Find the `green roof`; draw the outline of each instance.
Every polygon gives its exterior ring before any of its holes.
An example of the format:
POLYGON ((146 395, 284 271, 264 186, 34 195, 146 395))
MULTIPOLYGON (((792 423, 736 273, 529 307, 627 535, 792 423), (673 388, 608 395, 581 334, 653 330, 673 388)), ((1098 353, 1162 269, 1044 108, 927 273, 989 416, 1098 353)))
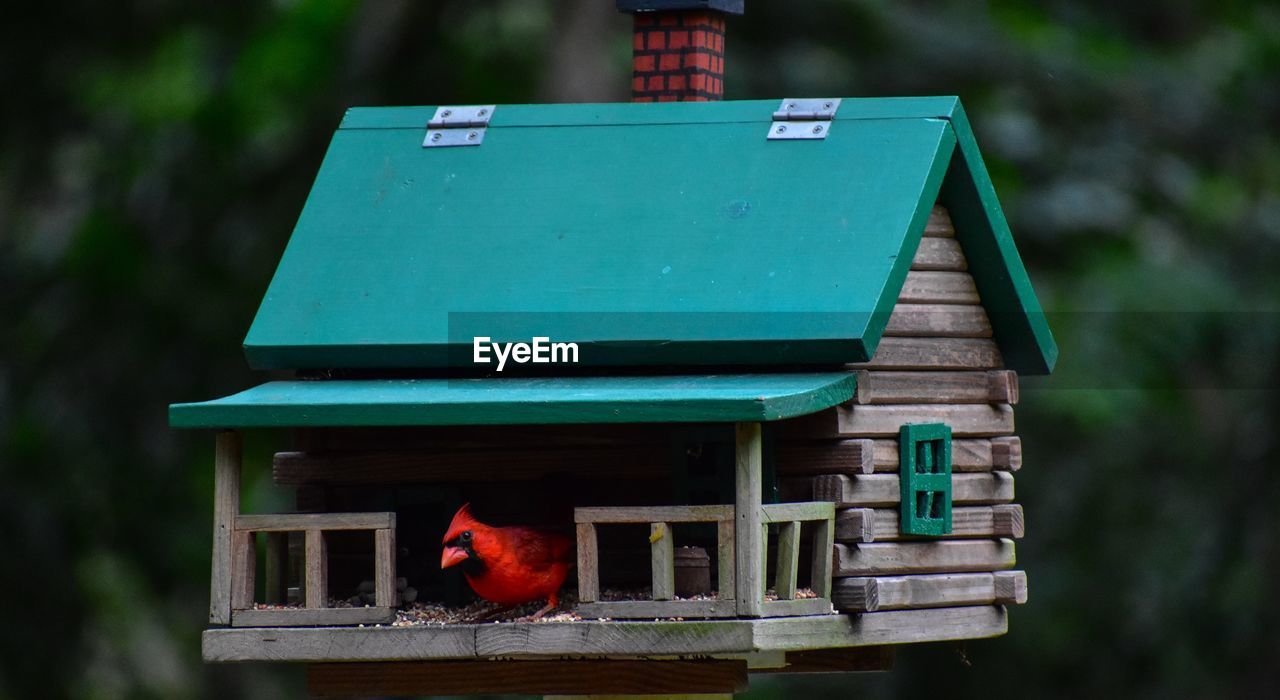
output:
POLYGON ((422 148, 433 107, 350 109, 335 135, 293 234, 244 344, 254 368, 444 368, 470 365, 473 337, 526 342, 535 335, 578 344, 580 366, 825 365, 867 360, 873 354, 939 191, 949 207, 1007 365, 1026 374, 1050 371, 1057 351, 1015 247, 960 104, 955 98, 844 99, 824 140, 772 141, 765 139, 778 100, 707 103, 499 105, 479 147, 422 148))
POLYGON ((846 372, 813 373, 674 376, 592 377, 542 379, 522 378, 287 381, 271 382, 212 402, 172 404, 169 416, 173 428, 224 428, 342 426, 394 426, 597 423, 772 421, 808 414, 851 400, 855 386, 853 374, 846 372))

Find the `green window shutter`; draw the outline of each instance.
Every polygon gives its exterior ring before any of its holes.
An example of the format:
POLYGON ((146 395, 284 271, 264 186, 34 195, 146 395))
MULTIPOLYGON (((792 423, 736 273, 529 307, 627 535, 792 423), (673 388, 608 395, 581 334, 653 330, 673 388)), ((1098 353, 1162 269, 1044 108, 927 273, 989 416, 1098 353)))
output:
POLYGON ((951 431, 947 424, 904 424, 900 430, 900 473, 901 495, 900 529, 902 534, 938 536, 951 533, 952 526, 951 431))

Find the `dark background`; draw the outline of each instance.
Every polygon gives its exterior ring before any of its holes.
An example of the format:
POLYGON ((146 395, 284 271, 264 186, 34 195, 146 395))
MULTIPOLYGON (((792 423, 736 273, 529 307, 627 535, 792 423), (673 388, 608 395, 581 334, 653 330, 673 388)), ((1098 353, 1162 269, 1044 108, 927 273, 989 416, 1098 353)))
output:
MULTIPOLYGON (((1018 417, 1027 459, 1017 486, 1029 520, 1019 564, 1030 573, 1031 602, 1013 611, 1011 633, 997 640, 906 648, 891 675, 756 679, 751 697, 826 696, 1237 697, 1270 695, 1280 680, 1280 462, 1280 128, 1280 9, 1275 2, 1116 2, 748 0, 748 15, 728 22, 727 98, 957 94, 962 96, 1063 355, 1053 379, 1026 379, 1018 417)), ((0 698, 277 697, 303 694, 296 668, 203 665, 198 642, 208 604, 212 436, 167 429, 166 404, 223 395, 261 380, 246 369, 239 347, 335 126, 350 105, 626 100, 630 24, 607 0, 183 2, 20 2, 0 19, 0 574, 0 698)), ((266 477, 267 435, 250 444, 246 494, 254 508, 280 504, 266 477)))

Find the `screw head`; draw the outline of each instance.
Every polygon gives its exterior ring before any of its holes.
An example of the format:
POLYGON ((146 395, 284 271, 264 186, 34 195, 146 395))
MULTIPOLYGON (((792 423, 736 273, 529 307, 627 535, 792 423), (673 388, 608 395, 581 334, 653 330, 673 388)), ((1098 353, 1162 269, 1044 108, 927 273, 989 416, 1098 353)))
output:
POLYGON ((441 116, 443 117, 447 117, 451 116, 452 112, 451 110, 446 109, 441 112, 441 116))
POLYGON ((812 133, 817 134, 821 133, 823 131, 823 127, 820 125, 815 125, 812 130, 812 133))
POLYGON ((788 103, 786 108, 790 110, 795 109, 798 105, 794 102, 790 102, 792 103, 788 103))
POLYGON ((824 103, 824 109, 830 109, 833 105, 833 103, 829 101, 825 102, 824 103))
POLYGON ((431 141, 436 142, 440 141, 443 135, 439 132, 431 134, 431 141))
POLYGON ((776 129, 775 128, 775 133, 781 134, 786 132, 787 128, 786 125, 778 125, 776 129))
POLYGON ((478 136, 478 132, 474 131, 472 131, 468 133, 467 138, 469 140, 475 140, 478 136))
POLYGON ((477 111, 477 116, 485 116, 487 113, 487 109, 481 109, 477 111))

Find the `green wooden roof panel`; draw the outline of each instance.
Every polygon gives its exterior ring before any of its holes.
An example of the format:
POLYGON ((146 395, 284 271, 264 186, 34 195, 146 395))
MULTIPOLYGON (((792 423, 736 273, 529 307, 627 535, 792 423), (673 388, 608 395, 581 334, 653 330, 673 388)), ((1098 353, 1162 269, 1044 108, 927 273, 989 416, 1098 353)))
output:
POLYGON ((1056 364, 1058 349, 1017 249, 962 105, 957 102, 949 118, 958 139, 957 156, 953 159, 944 183, 942 198, 947 207, 984 306, 992 323, 994 337, 1000 347, 1006 365, 1022 373, 1037 375, 1050 373, 1056 364))
POLYGON ((845 99, 825 141, 768 141, 765 137, 777 101, 570 105, 499 105, 481 147, 421 148, 432 107, 351 109, 335 135, 307 203, 244 344, 251 366, 267 369, 471 367, 471 339, 482 334, 500 341, 527 341, 535 335, 578 344, 580 365, 811 365, 863 361, 873 353, 921 236, 930 206, 944 188, 958 207, 957 225, 983 297, 1010 311, 1009 319, 991 319, 1011 368, 1044 372, 1056 351, 1042 319, 1015 317, 1040 311, 956 98, 845 99))
POLYGON ((815 412, 851 400, 855 386, 852 372, 821 373, 553 378, 403 379, 275 381, 220 399, 199 403, 183 403, 170 406, 170 425, 179 428, 223 428, 542 424, 768 421, 779 420, 815 412))

